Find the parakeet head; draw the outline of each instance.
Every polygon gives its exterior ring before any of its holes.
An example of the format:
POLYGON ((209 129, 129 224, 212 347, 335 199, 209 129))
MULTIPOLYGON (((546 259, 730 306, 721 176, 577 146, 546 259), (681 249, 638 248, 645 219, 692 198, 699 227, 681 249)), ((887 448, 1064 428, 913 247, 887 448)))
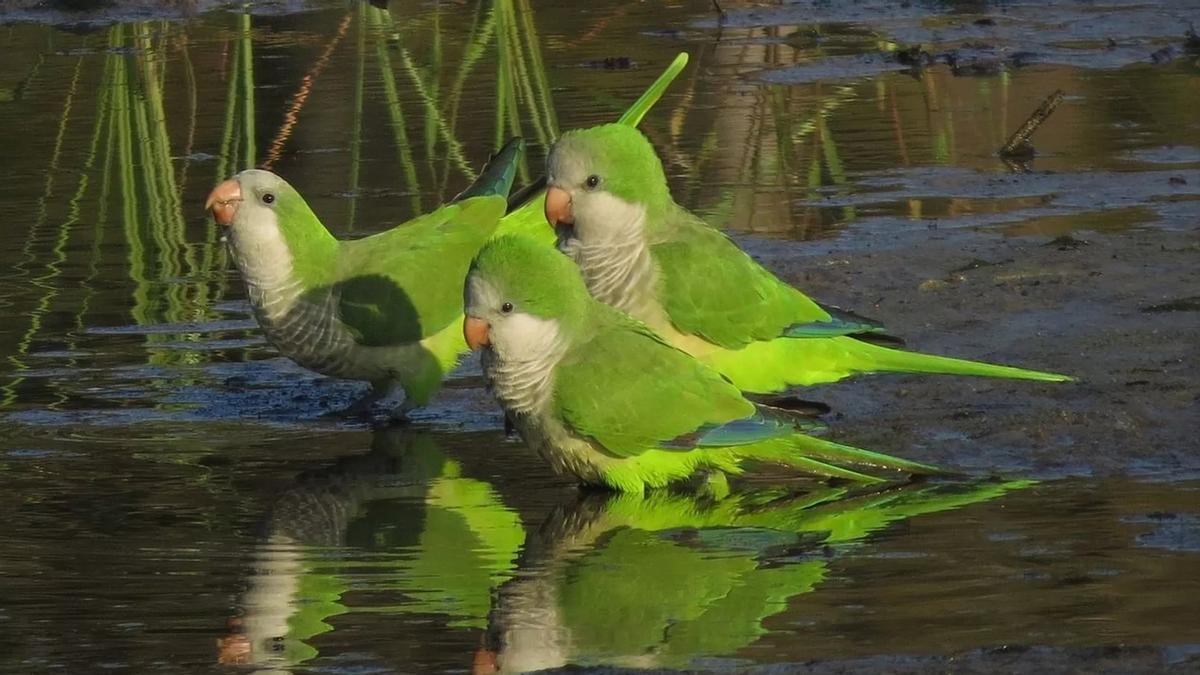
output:
POLYGON ((212 213, 217 224, 225 228, 228 241, 237 253, 256 256, 269 255, 297 255, 314 242, 332 239, 330 235, 299 193, 283 179, 270 171, 253 169, 241 172, 216 186, 209 195, 206 206, 212 213))
POLYGON ((587 238, 613 233, 605 231, 627 225, 645 214, 646 210, 669 203, 670 197, 662 164, 647 138, 634 127, 621 124, 609 124, 565 133, 552 147, 547 162, 548 182, 545 213, 551 226, 570 226, 587 238))
POLYGON ((505 235, 492 240, 482 248, 473 261, 464 287, 464 336, 471 349, 491 348, 503 358, 523 361, 541 358, 545 350, 582 328, 592 300, 574 263, 551 246, 521 235, 505 235))

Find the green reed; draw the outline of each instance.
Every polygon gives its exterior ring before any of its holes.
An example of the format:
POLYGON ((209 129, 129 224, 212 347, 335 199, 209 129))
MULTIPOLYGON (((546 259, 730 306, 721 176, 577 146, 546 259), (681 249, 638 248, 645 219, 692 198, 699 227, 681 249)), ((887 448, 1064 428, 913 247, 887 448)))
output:
MULTIPOLYGON (((138 326, 179 325, 179 331, 157 329, 140 333, 147 364, 185 366, 207 362, 210 352, 179 344, 210 339, 182 325, 212 317, 214 305, 228 293, 227 255, 216 228, 207 223, 196 233, 200 210, 194 194, 258 161, 256 35, 251 14, 245 9, 229 16, 225 41, 191 41, 189 31, 210 30, 213 26, 155 21, 116 24, 79 41, 100 50, 78 58, 62 105, 43 189, 16 272, 32 282, 27 321, 8 360, 15 371, 28 370, 27 355, 54 337, 46 327, 46 316, 69 309, 68 349, 87 351, 85 338, 97 309, 114 270, 126 281, 130 322, 138 326), (212 132, 198 122, 207 102, 224 94, 223 113, 212 132), (78 292, 61 281, 76 250, 83 287, 78 292), (198 73, 221 56, 224 80, 218 84, 198 73), (63 195, 64 169, 71 166, 71 192, 63 195), (210 170, 198 159, 206 151, 216 157, 210 170), (120 262, 109 259, 112 245, 119 245, 120 262)), ((463 140, 466 128, 491 119, 495 127, 483 132, 498 145, 512 135, 525 135, 545 147, 558 135, 558 125, 535 19, 529 0, 477 0, 467 29, 437 9, 421 9, 411 21, 364 3, 357 3, 349 69, 354 79, 352 105, 347 112, 350 168, 347 226, 361 218, 359 195, 372 120, 371 93, 376 91, 413 214, 422 212, 422 192, 445 193, 476 175, 463 140), (494 107, 461 115, 465 96, 494 86, 495 95, 480 102, 494 107), (419 172, 414 140, 426 158, 419 172)), ((22 380, 16 378, 0 391, 0 406, 15 403, 22 380)), ((303 94, 318 101, 329 90, 308 82, 303 94)), ((307 122, 299 113, 303 96, 285 120, 284 126, 307 122)), ((46 86, 27 88, 24 96, 45 96, 46 86)), ((523 181, 535 173, 526 158, 520 170, 523 181)), ((308 80, 317 80, 321 68, 313 66, 308 80)), ((333 39, 323 60, 339 47, 333 39)), ((46 67, 30 76, 46 77, 46 67)))

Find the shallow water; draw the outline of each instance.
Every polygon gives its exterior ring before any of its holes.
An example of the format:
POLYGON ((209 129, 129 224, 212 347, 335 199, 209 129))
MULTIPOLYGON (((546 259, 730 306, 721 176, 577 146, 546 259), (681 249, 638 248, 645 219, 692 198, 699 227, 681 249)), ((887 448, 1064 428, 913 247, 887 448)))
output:
MULTIPOLYGON (((470 358, 412 429, 376 431, 325 413, 352 400, 360 387, 315 376, 279 357, 260 335, 202 202, 214 182, 243 167, 267 163, 290 180, 338 235, 357 236, 387 228, 459 191, 496 141, 517 130, 532 142, 524 179, 536 177, 546 144, 560 130, 613 120, 681 49, 693 62, 642 126, 663 155, 678 201, 723 223, 770 265, 809 260, 804 244, 860 254, 894 233, 935 231, 940 242, 1084 240, 1142 231, 1180 237, 1195 232, 1200 204, 1200 68, 1183 35, 1200 4, 957 2, 799 4, 765 7, 733 5, 719 23, 706 0, 660 6, 602 1, 564 11, 542 3, 392 4, 392 13, 343 2, 279 3, 250 16, 218 7, 190 17, 137 4, 126 14, 18 13, 1 27, 0 300, 0 513, 8 514, 0 564, 0 620, 9 635, 0 663, 5 672, 229 670, 223 662, 318 672, 436 672, 573 665, 720 669, 802 663, 859 669, 1115 668, 1129 671, 1196 667, 1200 490, 1193 418, 1158 422, 1148 455, 1119 441, 1082 458, 1064 431, 1040 430, 1041 451, 1069 455, 1065 471, 1022 461, 1008 438, 967 433, 951 408, 928 433, 956 442, 952 458, 886 436, 884 449, 968 471, 965 481, 847 495, 802 482, 753 481, 719 504, 669 494, 640 500, 580 494, 505 435, 470 358), (1046 95, 1061 87, 1068 98, 1033 138, 1039 155, 1025 165, 1004 164, 994 152, 1046 95), (936 58, 919 73, 894 62, 893 49, 919 42, 936 58)), ((1026 336, 1072 320, 1013 310, 1006 329, 1026 336)), ((1110 383, 1091 382, 1061 416, 1126 417, 1085 397, 1110 383)), ((1150 382, 1195 409, 1193 388, 1169 389, 1137 363, 1122 383, 1150 382)), ((862 399, 905 391, 901 378, 834 392, 862 399)), ((852 405, 834 430, 870 429, 873 417, 852 405)), ((1055 405, 1035 388, 1010 386, 1026 409, 1055 405)), ((1189 329, 1183 311, 1142 313, 1139 319, 1189 329)), ((956 405, 987 394, 972 384, 951 390, 956 405)), ((1001 329, 976 339, 1028 346, 1001 329)), ((1196 293, 1166 288, 1149 307, 1196 293)))

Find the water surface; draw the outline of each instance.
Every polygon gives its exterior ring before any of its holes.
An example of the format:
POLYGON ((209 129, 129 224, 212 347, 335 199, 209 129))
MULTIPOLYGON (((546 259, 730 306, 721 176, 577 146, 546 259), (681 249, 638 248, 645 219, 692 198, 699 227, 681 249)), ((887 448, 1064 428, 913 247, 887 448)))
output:
MULTIPOLYGON (((575 665, 723 669, 804 663, 814 668, 1088 668, 1105 661, 1127 671, 1196 667, 1200 466, 1194 446, 1196 377, 1177 336, 1198 334, 1185 282, 1133 297, 1132 319, 1114 320, 1088 292, 1123 274, 1184 280, 1200 208, 1200 71, 1184 32, 1200 5, 945 2, 829 4, 729 5, 721 22, 703 0, 657 5, 601 1, 566 9, 548 3, 500 0, 475 4, 296 2, 251 11, 199 3, 194 14, 138 5, 123 15, 22 10, 1 27, 0 300, 0 512, 8 514, 0 567, 0 619, 9 634, 0 664, 6 672, 180 671, 459 672, 575 665), (339 236, 369 235, 431 207, 464 187, 496 143, 516 132, 531 140, 522 180, 536 178, 547 145, 561 130, 613 120, 681 49, 693 62, 642 126, 663 156, 677 200, 727 227, 743 244, 802 286, 826 282, 842 255, 873 263, 845 296, 869 313, 884 293, 921 303, 911 271, 934 246, 960 246, 957 256, 921 273, 945 285, 987 273, 980 294, 1038 279, 1031 296, 936 303, 1000 317, 935 338, 926 321, 898 312, 930 349, 1032 360, 1081 319, 1151 336, 1153 362, 1116 362, 1076 389, 940 381, 939 398, 913 400, 914 378, 879 379, 829 389, 846 416, 831 420, 841 438, 965 470, 966 479, 858 493, 799 481, 753 480, 722 503, 672 493, 637 499, 584 493, 553 475, 504 430, 470 359, 412 429, 380 430, 324 414, 352 400, 360 386, 314 376, 278 356, 255 329, 240 281, 201 205, 212 184, 241 168, 266 164, 287 177, 339 236), (994 152, 1046 95, 1061 87, 1068 99, 1033 138, 1039 154, 1024 164, 1003 163, 994 152), (1088 282, 1047 269, 1007 271, 1008 258, 1049 242, 1086 256, 1088 245, 1114 254, 1084 260, 1088 282), (903 404, 921 430, 885 426, 868 400, 903 404), (1124 242, 1176 257, 1119 268, 1124 242), (897 62, 895 51, 919 43, 932 57, 919 71, 897 62), (1081 431, 1111 423, 1130 433, 1099 444, 1081 431), (1071 313, 1038 294, 1063 285, 1071 313)), ((1096 358, 1071 342, 1061 367, 1080 373, 1096 358)))

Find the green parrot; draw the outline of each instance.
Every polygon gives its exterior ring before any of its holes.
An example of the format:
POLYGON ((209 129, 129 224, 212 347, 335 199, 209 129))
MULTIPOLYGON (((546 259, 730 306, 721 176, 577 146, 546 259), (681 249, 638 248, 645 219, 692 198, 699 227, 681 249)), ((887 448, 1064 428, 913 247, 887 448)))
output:
POLYGON ((883 330, 876 322, 818 304, 759 265, 723 233, 672 201, 661 162, 647 138, 638 130, 611 124, 565 133, 549 152, 546 218, 557 231, 559 248, 577 262, 593 296, 643 321, 671 343, 720 372, 745 392, 767 394, 797 386, 833 382, 858 373, 888 372, 956 374, 1069 382, 1068 376, 900 350, 873 343, 870 338, 883 330))
POLYGON ((781 410, 755 405, 717 372, 664 341, 642 323, 590 296, 577 267, 552 247, 528 237, 509 234, 486 243, 471 265, 465 288, 464 336, 472 349, 482 349, 482 366, 493 393, 523 439, 560 473, 572 474, 583 482, 632 493, 663 486, 705 473, 718 481, 725 474, 740 474, 748 461, 778 462, 807 473, 867 482, 881 480, 840 465, 857 465, 917 473, 936 473, 936 468, 815 438, 800 432, 816 424, 781 410))
MULTIPOLYGON (((210 194, 206 206, 223 228, 231 255, 243 277, 254 314, 269 341, 283 354, 304 367, 326 375, 371 382, 372 390, 350 410, 369 413, 371 405, 399 385, 406 395, 403 404, 392 413, 397 420, 429 401, 466 348, 459 330, 461 288, 468 264, 481 245, 497 232, 527 232, 537 236, 542 230, 542 190, 506 216, 507 200, 523 144, 517 139, 503 148, 468 189, 445 206, 387 231, 357 240, 336 240, 296 190, 280 177, 264 170, 247 170, 219 184, 210 194)), ((687 55, 682 53, 621 118, 620 124, 636 125, 687 63, 687 55)))
POLYGON ((969 484, 923 483, 865 493, 838 487, 794 495, 778 489, 752 490, 715 502, 663 491, 642 495, 592 493, 555 512, 547 522, 532 531, 517 572, 498 590, 484 649, 475 655, 475 664, 489 664, 494 671, 517 672, 572 666, 687 669, 699 666, 699 659, 736 657, 738 652, 768 633, 764 621, 804 602, 797 598, 817 589, 829 572, 829 550, 845 555, 876 531, 909 518, 987 501, 1031 485, 1031 480, 969 484))

